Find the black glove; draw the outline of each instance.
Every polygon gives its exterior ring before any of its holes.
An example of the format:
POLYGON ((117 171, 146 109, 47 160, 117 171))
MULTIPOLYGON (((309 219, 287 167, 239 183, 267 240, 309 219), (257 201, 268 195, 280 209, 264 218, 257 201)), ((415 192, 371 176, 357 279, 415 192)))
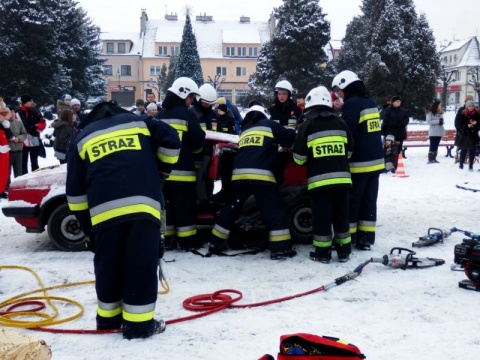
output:
POLYGON ((443 125, 444 124, 444 120, 445 119, 441 118, 439 120, 439 125, 443 125))
POLYGON ((161 259, 162 259, 165 253, 165 239, 162 235, 160 238, 160 240, 158 254, 158 258, 161 259))
POLYGON ((85 243, 86 249, 94 253, 95 253, 95 245, 96 245, 94 236, 93 232, 86 236, 85 243))

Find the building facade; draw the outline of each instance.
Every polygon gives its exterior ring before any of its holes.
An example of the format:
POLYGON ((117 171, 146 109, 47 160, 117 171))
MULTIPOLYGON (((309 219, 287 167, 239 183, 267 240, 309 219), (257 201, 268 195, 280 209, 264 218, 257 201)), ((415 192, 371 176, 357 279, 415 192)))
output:
MULTIPOLYGON (((447 92, 447 102, 444 106, 453 105, 457 107, 462 106, 467 95, 472 95, 477 105, 479 101, 478 91, 480 71, 480 53, 479 38, 475 36, 465 40, 454 41, 440 51, 440 57, 441 65, 448 81, 447 92)), ((438 98, 442 99, 443 86, 437 85, 436 89, 438 98)))
MULTIPOLYGON (((177 15, 165 15, 164 19, 150 19, 143 9, 140 19, 140 31, 136 33, 101 33, 103 56, 106 60, 104 65, 105 75, 108 81, 108 99, 116 100, 123 106, 132 106, 138 98, 145 99, 148 93, 155 92, 158 101, 165 96, 151 84, 156 82, 164 64, 168 70, 171 57, 179 54, 185 20, 179 20, 177 15)), ((249 89, 248 78, 255 72, 258 55, 263 44, 270 39, 274 29, 275 20, 272 15, 269 20, 264 22, 252 22, 249 17, 241 16, 238 21, 215 21, 212 17, 205 14, 192 18, 192 27, 195 35, 205 84, 211 82, 217 89, 218 94, 225 97, 237 105, 241 105, 249 89)))

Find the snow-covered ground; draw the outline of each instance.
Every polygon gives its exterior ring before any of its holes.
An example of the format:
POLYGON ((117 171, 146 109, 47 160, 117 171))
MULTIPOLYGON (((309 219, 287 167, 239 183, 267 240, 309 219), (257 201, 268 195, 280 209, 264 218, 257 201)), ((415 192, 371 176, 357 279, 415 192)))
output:
MULTIPOLYGON (((277 354, 281 334, 301 332, 338 337, 357 345, 369 359, 430 359, 475 360, 480 352, 480 323, 476 319, 480 293, 458 288, 458 282, 466 278, 463 272, 451 272, 454 245, 462 241, 462 234, 456 232, 443 243, 416 249, 418 257, 445 258, 446 265, 425 269, 403 271, 378 264, 369 264, 356 279, 334 288, 284 302, 260 307, 228 309, 206 317, 168 325, 166 332, 147 340, 125 341, 120 334, 94 335, 53 334, 21 329, 15 330, 44 340, 51 348, 54 359, 257 359, 265 353, 277 354)), ((168 252, 162 265, 171 288, 169 293, 158 297, 156 317, 170 320, 194 314, 181 307, 186 298, 223 289, 235 289, 244 293, 239 305, 265 301, 306 292, 332 282, 371 257, 381 257, 395 247, 411 248, 411 243, 426 233, 429 227, 448 228, 455 227, 480 233, 478 206, 480 194, 455 188, 457 183, 470 182, 480 184, 480 165, 475 163, 475 173, 459 170, 452 159, 444 157, 445 148, 439 150, 439 164, 426 165, 428 148, 411 148, 404 162, 407 178, 400 178, 387 174, 381 175, 378 208, 377 241, 370 252, 355 252, 348 263, 333 262, 327 265, 311 261, 308 257, 311 246, 297 246, 299 256, 285 261, 271 261, 267 252, 251 256, 201 258, 190 253, 168 252)), ((94 279, 92 253, 68 253, 55 250, 45 234, 28 234, 13 220, 0 214, 0 266, 11 265, 26 266, 36 271, 46 286, 94 279)), ((93 284, 48 292, 52 296, 63 296, 79 302, 85 307, 85 313, 78 319, 55 327, 71 329, 94 329, 96 302, 93 284)), ((36 288, 37 284, 32 276, 19 270, 2 269, 0 273, 0 301, 36 288)), ((71 305, 59 304, 60 316, 74 313, 71 305)), ((47 159, 42 159, 42 165, 56 163, 51 148, 47 148, 47 159)), ((446 114, 446 126, 452 128, 454 112, 446 114)), ((425 128, 425 125, 411 125, 410 128, 425 128)))

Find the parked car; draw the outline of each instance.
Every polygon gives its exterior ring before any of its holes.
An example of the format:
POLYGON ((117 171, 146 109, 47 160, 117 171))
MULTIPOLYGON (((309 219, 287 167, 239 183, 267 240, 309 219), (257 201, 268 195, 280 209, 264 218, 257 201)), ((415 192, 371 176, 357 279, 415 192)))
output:
MULTIPOLYGON (((67 165, 54 165, 16 178, 12 181, 9 192, 9 201, 2 209, 5 216, 12 217, 30 233, 41 233, 47 228, 49 238, 58 249, 66 251, 85 251, 85 236, 81 230, 78 221, 68 207, 65 191, 67 165)), ((197 223, 200 237, 209 233, 214 224, 218 212, 225 204, 225 198, 220 198, 214 191, 216 182, 221 181, 221 176, 225 174, 225 169, 231 169, 237 148, 238 136, 207 131, 205 153, 203 157, 202 166, 197 175, 197 196, 198 200, 197 223)), ((285 198, 289 211, 290 229, 293 240, 298 243, 311 243, 312 231, 310 201, 307 195, 305 168, 295 165, 288 150, 278 153, 283 159, 287 159, 283 173, 284 181, 280 189, 285 198)), ((245 202, 243 209, 232 230, 232 247, 251 245, 252 239, 257 238, 254 234, 262 232, 266 227, 253 197, 245 202)))

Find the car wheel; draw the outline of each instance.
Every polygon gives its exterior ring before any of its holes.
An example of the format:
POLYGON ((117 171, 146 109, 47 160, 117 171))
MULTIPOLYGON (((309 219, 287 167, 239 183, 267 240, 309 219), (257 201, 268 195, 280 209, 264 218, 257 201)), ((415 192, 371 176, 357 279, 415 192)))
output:
POLYGON ((289 223, 291 235, 292 239, 294 243, 305 244, 312 244, 312 219, 311 202, 309 197, 300 197, 289 209, 289 223))
POLYGON ((68 204, 62 204, 55 209, 50 215, 47 226, 48 228, 48 233, 51 240, 58 249, 65 251, 80 251, 87 250, 85 244, 86 238, 80 227, 81 226, 71 210, 69 209, 68 204))

